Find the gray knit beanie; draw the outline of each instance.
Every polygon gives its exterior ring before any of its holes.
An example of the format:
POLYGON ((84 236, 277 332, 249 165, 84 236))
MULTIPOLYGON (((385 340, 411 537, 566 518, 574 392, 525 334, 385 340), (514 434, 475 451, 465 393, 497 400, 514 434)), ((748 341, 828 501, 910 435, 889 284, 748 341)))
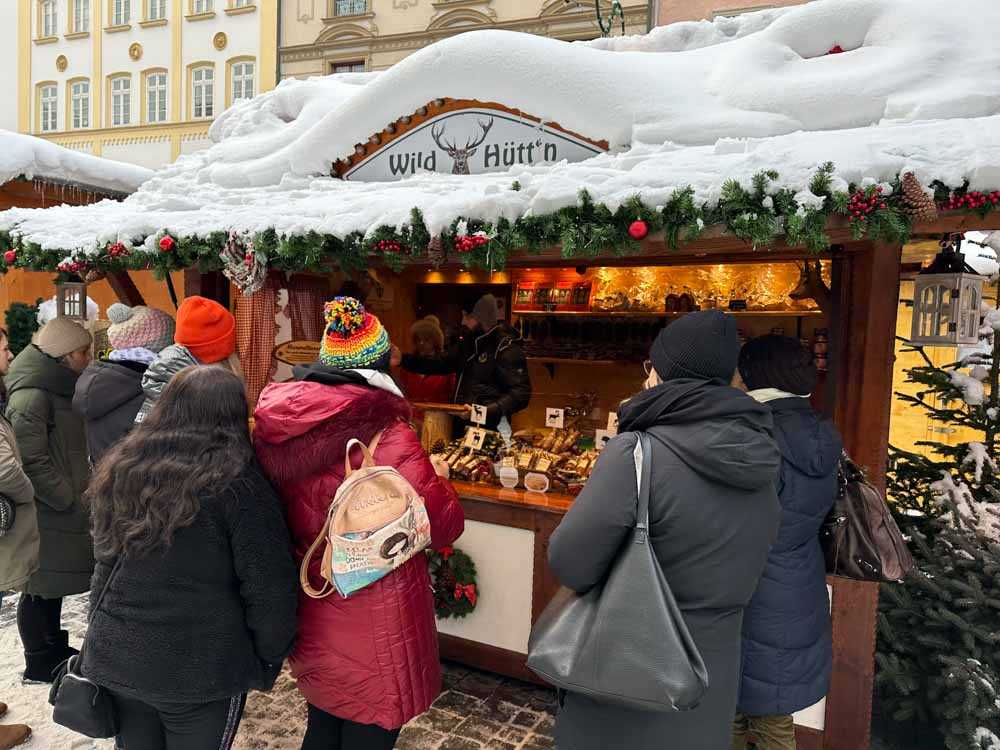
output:
POLYGON ((486 294, 477 301, 471 313, 471 317, 475 318, 482 326, 485 331, 489 331, 497 325, 499 318, 499 311, 497 301, 493 294, 486 294))
POLYGON ((687 314, 671 323, 659 333, 650 350, 650 359, 657 373, 663 381, 684 378, 707 380, 720 379, 728 383, 736 371, 740 348, 736 323, 733 317, 717 310, 709 310, 687 314))

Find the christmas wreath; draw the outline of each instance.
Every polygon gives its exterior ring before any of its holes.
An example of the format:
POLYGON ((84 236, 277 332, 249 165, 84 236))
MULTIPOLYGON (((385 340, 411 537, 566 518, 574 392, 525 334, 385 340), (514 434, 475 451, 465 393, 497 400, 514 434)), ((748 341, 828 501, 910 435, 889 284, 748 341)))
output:
POLYGON ((428 550, 429 567, 434 595, 436 614, 438 618, 464 617, 475 609, 478 598, 478 591, 475 565, 471 558, 461 550, 449 546, 436 550, 428 550))

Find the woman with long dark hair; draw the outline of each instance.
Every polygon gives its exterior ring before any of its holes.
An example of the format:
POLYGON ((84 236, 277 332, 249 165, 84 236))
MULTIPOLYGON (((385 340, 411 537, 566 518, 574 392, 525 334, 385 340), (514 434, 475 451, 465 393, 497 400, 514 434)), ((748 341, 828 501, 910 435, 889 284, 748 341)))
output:
POLYGON ((101 461, 89 489, 97 563, 91 594, 92 607, 110 577, 107 591, 91 623, 81 663, 82 674, 111 691, 120 718, 119 744, 126 750, 227 750, 232 745, 249 689, 270 689, 294 640, 297 576, 291 556, 289 535, 278 498, 255 462, 248 429, 248 408, 241 380, 219 367, 194 366, 182 370, 171 381, 149 416, 101 461))

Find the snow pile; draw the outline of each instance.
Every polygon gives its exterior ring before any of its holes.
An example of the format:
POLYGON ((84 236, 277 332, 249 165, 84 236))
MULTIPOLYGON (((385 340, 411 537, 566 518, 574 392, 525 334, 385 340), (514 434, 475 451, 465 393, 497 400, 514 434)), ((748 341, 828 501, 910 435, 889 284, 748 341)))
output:
POLYGON ((225 113, 211 130, 214 146, 165 168, 121 205, 0 213, 0 226, 51 249, 89 251, 115 240, 138 242, 163 229, 181 237, 219 231, 346 234, 407 223, 412 208, 419 208, 433 234, 460 217, 491 220, 549 213, 576 202, 581 188, 613 209, 638 193, 649 206, 661 205, 677 190, 690 185, 698 202, 715 203, 727 178, 747 183, 757 171, 778 169, 777 187, 788 187, 803 196, 819 164, 834 161, 840 190, 849 182, 885 181, 911 169, 925 185, 936 179, 955 187, 968 180, 973 190, 1000 187, 1000 52, 993 29, 1000 27, 1000 4, 992 0, 958 0, 945 6, 934 0, 817 0, 809 4, 698 24, 680 24, 628 39, 581 44, 501 31, 473 31, 424 48, 385 72, 289 82, 225 113), (590 138, 608 140, 612 151, 580 163, 513 168, 508 172, 466 176, 424 173, 397 183, 351 183, 329 177, 332 164, 392 122, 439 97, 497 102, 546 119, 590 138), (827 55, 835 45, 846 51, 827 55))
POLYGON ((125 193, 132 193, 154 173, 149 169, 89 155, 61 147, 46 140, 0 129, 0 185, 18 177, 51 180, 79 187, 125 193))

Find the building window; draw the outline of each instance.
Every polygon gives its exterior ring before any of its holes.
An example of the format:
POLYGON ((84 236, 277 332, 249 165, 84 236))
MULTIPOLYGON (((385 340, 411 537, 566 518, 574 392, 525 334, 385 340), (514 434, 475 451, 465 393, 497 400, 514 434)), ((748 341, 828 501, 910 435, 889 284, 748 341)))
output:
POLYGON ((58 100, 56 84, 46 84, 40 88, 40 128, 42 132, 49 132, 57 130, 57 108, 58 100))
POLYGON ((232 4, 232 8, 240 8, 249 7, 254 5, 254 0, 234 0, 232 4))
POLYGON ((131 0, 112 0, 112 25, 117 26, 121 26, 129 24, 131 20, 131 0))
POLYGON ((90 126, 89 118, 90 108, 90 90, 88 81, 78 81, 71 84, 71 128, 75 129, 86 128, 90 126))
POLYGON ((334 0, 334 16, 348 16, 364 14, 368 11, 367 0, 334 0))
POLYGON ((58 23, 57 13, 56 0, 42 0, 41 5, 41 37, 51 37, 57 35, 57 21, 58 23))
POLYGON ((163 72, 149 74, 146 79, 147 123, 161 123, 167 121, 167 74, 163 72))
POLYGON ((331 73, 335 74, 344 73, 365 72, 365 62, 345 62, 343 63, 336 63, 332 65, 331 73))
POLYGON ((197 119, 214 117, 214 68, 207 66, 192 69, 192 117, 197 119))
POLYGON ((192 9, 194 14, 213 12, 214 8, 214 0, 193 0, 193 5, 192 9))
POLYGON ((111 77, 111 118, 113 126, 125 126, 130 124, 131 106, 131 77, 127 75, 111 77))
POLYGON ((88 31, 90 24, 90 0, 73 0, 72 9, 73 9, 72 28, 72 33, 79 33, 88 31))
POLYGON ((240 100, 251 99, 254 95, 254 83, 255 63, 251 61, 234 63, 232 67, 232 101, 235 102, 240 100))
POLYGON ((166 19, 166 4, 167 0, 146 0, 147 4, 146 8, 147 12, 147 20, 153 21, 166 19))

